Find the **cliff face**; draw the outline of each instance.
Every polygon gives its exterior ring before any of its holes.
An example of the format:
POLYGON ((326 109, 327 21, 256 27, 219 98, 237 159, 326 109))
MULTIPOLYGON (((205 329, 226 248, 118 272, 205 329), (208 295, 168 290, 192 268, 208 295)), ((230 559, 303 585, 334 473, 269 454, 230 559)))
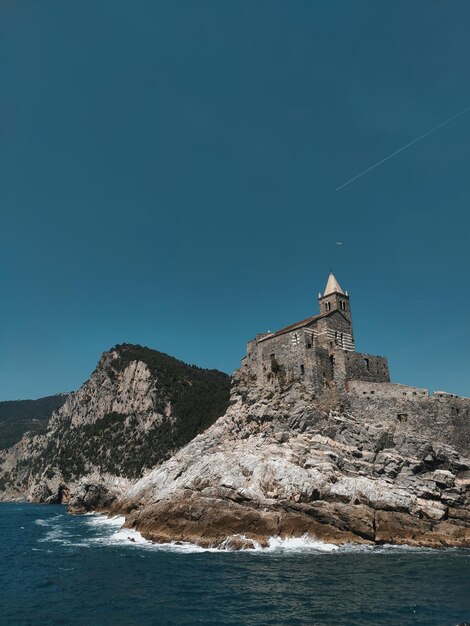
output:
POLYGON ((89 380, 75 393, 70 394, 62 407, 51 417, 45 435, 26 436, 12 448, 0 452, 0 499, 19 498, 42 502, 73 501, 77 511, 99 507, 108 509, 114 498, 145 470, 159 464, 214 421, 227 408, 229 393, 229 376, 220 372, 190 366, 164 354, 138 346, 122 345, 104 354, 89 380))
POLYGON ((436 546, 470 546, 470 460, 468 450, 459 451, 434 434, 434 425, 419 422, 419 431, 411 418, 406 423, 376 414, 373 420, 349 409, 335 390, 317 398, 298 381, 289 385, 275 380, 266 388, 247 372, 239 371, 234 376, 230 406, 226 414, 162 465, 149 472, 129 488, 113 509, 126 513, 126 525, 138 529, 145 537, 159 542, 190 541, 205 546, 252 547, 255 541, 263 545, 272 535, 300 536, 306 533, 329 542, 370 542, 436 546))

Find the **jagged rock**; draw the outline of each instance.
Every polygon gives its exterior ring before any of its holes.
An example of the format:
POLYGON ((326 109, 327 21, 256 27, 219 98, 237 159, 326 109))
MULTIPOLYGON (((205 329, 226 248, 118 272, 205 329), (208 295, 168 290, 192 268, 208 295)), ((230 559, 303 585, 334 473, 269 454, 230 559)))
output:
POLYGON ((436 470, 433 474, 433 479, 438 487, 444 488, 453 486, 455 481, 455 477, 450 471, 446 470, 436 470))
POLYGON ((131 513, 126 519, 126 527, 137 528, 148 539, 159 542, 186 541, 206 547, 252 548, 256 545, 266 546, 269 538, 275 536, 291 537, 309 534, 327 542, 342 543, 353 541, 366 542, 347 530, 342 530, 327 523, 322 523, 307 515, 294 511, 265 509, 249 507, 219 498, 207 498, 189 490, 171 498, 145 508, 139 514, 131 513))
POLYGON ((440 547, 470 547, 470 527, 446 522, 433 523, 432 521, 421 519, 409 514, 392 511, 377 511, 375 521, 375 540, 380 543, 404 544, 417 546, 440 547))
POLYGON ((110 511, 114 502, 117 498, 125 489, 129 487, 129 480, 112 476, 89 476, 80 480, 68 502, 68 510, 72 513, 82 513, 95 511, 106 512, 110 511))
POLYGON ((117 494, 117 489, 124 490, 129 485, 125 479, 137 479, 145 468, 151 468, 165 459, 223 414, 228 405, 230 380, 226 374, 213 370, 204 370, 184 363, 162 353, 139 346, 124 344, 104 353, 90 379, 76 392, 69 394, 64 404, 49 420, 46 435, 26 436, 9 450, 0 451, 0 500, 23 499, 36 502, 70 502, 70 508, 75 511, 109 507, 117 494))
POLYGON ((448 467, 466 467, 470 460, 442 442, 438 447, 428 440, 426 431, 415 433, 382 420, 377 425, 337 407, 337 400, 330 394, 330 400, 315 396, 299 382, 291 383, 287 392, 272 387, 268 403, 261 386, 239 371, 234 376, 230 406, 226 414, 168 461, 139 480, 114 504, 113 511, 128 512, 126 523, 154 541, 192 541, 201 545, 249 547, 255 542, 265 546, 271 535, 300 536, 306 533, 318 539, 336 543, 351 541, 437 546, 470 546, 470 522, 467 518, 469 478, 463 469, 456 480, 448 467), (282 416, 291 415, 297 401, 304 419, 296 426, 282 416), (338 423, 335 427, 325 427, 325 421, 338 423), (315 416, 309 424, 305 424, 306 415, 315 416), (322 417, 317 419, 319 403, 322 407, 322 417))
POLYGON ((190 541, 205 546, 244 548, 267 544, 271 536, 297 537, 306 534, 326 542, 392 543, 431 546, 470 546, 470 458, 464 445, 469 439, 470 425, 463 421, 460 426, 464 431, 456 447, 456 431, 445 430, 437 436, 434 423, 424 421, 418 430, 406 422, 379 413, 374 421, 369 410, 363 415, 356 404, 353 411, 336 388, 327 388, 324 394, 316 393, 300 380, 270 380, 269 385, 241 369, 233 375, 230 403, 225 396, 226 413, 215 422, 213 412, 206 421, 180 420, 175 393, 194 388, 187 369, 182 380, 171 379, 167 387, 144 360, 131 358, 132 351, 107 353, 88 382, 52 417, 47 436, 24 438, 15 448, 0 454, 1 477, 9 486, 2 497, 25 496, 36 501, 68 501, 71 513, 98 510, 126 514, 126 524, 153 541, 190 541), (66 477, 64 459, 81 466, 66 477), (165 432, 184 436, 160 446, 165 432), (150 459, 142 454, 141 444, 150 441, 150 459))

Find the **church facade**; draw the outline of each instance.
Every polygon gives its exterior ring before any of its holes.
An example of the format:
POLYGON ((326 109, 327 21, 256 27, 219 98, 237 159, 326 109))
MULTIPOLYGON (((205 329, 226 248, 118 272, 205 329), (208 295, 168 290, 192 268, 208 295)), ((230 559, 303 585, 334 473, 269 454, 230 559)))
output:
POLYGON ((318 296, 319 313, 272 333, 259 334, 247 344, 247 355, 242 361, 242 368, 248 368, 259 377, 269 379, 273 376, 280 374, 288 380, 302 379, 307 385, 318 392, 331 386, 347 390, 349 381, 362 381, 372 383, 389 383, 390 379, 387 360, 385 357, 355 352, 355 346, 349 294, 343 290, 334 275, 330 273, 324 292, 318 296))

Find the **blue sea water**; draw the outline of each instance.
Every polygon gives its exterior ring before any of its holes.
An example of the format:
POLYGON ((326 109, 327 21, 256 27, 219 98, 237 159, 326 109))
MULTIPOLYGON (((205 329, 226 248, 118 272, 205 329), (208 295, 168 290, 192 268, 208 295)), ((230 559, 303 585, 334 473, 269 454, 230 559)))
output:
POLYGON ((385 547, 368 548, 341 548, 299 540, 288 542, 274 541, 270 549, 250 552, 206 551, 189 546, 156 546, 145 541, 136 533, 120 528, 120 519, 109 520, 98 515, 70 516, 62 506, 0 504, 0 623, 18 625, 178 625, 199 624, 260 626, 265 625, 353 626, 358 625, 404 625, 449 626, 470 620, 470 551, 460 550, 443 551, 385 547))

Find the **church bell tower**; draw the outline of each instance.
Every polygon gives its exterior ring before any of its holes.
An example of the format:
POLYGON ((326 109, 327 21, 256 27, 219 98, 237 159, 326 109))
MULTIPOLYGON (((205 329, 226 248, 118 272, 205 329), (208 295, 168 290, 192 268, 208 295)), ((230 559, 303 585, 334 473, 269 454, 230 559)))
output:
POLYGON ((349 297, 348 292, 343 290, 333 273, 330 272, 326 286, 323 295, 320 292, 318 296, 320 311, 321 314, 327 313, 331 311, 338 310, 350 323, 352 322, 350 308, 349 297))

